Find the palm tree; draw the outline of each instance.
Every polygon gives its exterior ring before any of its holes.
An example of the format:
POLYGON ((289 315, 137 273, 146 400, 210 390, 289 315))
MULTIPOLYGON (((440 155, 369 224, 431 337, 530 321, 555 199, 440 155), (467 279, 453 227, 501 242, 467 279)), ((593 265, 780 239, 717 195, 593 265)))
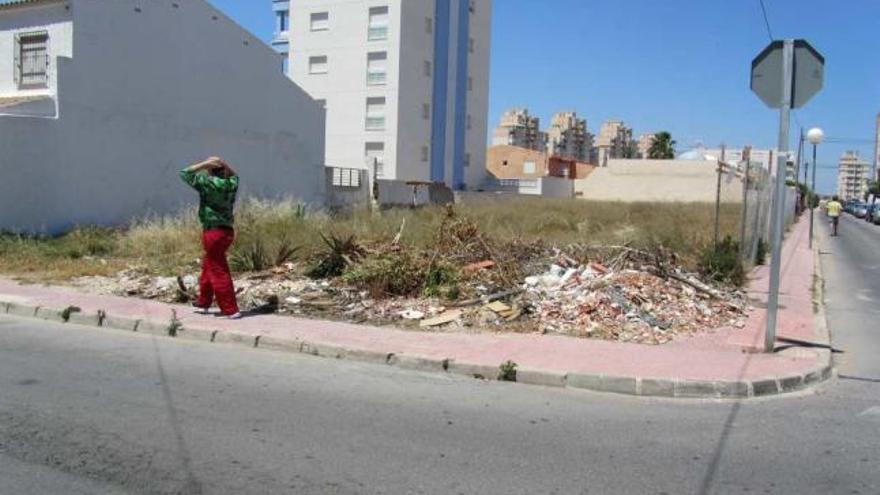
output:
POLYGON ((662 131, 655 134, 648 152, 648 159, 673 159, 675 156, 675 149, 676 141, 672 139, 670 132, 662 131))

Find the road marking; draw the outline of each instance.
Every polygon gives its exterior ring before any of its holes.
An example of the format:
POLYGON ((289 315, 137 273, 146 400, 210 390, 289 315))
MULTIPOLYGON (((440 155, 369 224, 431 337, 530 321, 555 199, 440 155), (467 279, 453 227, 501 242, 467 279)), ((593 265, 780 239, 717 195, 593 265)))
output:
POLYGON ((869 408, 859 414, 858 416, 876 416, 880 417, 880 406, 875 406, 870 408, 869 408))

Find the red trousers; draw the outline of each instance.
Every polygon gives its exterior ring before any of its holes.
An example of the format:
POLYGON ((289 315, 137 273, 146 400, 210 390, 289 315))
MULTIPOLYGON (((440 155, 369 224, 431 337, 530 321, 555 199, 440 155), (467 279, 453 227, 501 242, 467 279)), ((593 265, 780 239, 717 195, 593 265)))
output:
POLYGON ((210 308, 215 297, 222 314, 229 315, 236 314, 239 310, 236 300, 232 279, 226 257, 226 253, 234 239, 234 230, 225 228, 203 230, 202 241, 205 253, 202 263, 202 271, 200 279, 200 291, 196 306, 203 308, 210 308))

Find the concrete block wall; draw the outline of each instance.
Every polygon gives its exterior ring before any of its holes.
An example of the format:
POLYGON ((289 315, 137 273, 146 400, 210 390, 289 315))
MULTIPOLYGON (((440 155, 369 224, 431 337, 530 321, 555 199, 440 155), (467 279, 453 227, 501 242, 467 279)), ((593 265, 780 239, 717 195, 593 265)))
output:
POLYGON ((55 233, 76 224, 121 225, 141 215, 170 213, 197 201, 193 192, 178 180, 178 170, 211 154, 225 157, 242 176, 240 197, 287 198, 318 206, 325 201, 324 174, 324 109, 279 71, 277 53, 203 0, 172 1, 168 0, 99 2, 92 0, 70 0, 73 26, 73 56, 57 58, 59 115, 55 118, 0 117, 0 229, 48 233, 55 233))

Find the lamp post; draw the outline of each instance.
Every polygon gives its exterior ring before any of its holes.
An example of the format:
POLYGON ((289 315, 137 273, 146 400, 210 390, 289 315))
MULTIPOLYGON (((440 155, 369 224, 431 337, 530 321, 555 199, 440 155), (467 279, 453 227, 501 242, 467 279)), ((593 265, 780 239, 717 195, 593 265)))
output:
MULTIPOLYGON (((815 196, 816 178, 816 168, 817 170, 816 155, 817 145, 823 141, 824 137, 824 132, 819 128, 813 128, 808 131, 807 136, 808 139, 812 145, 813 157, 813 166, 811 192, 815 196)), ((810 210, 809 242, 809 246, 812 250, 814 225, 814 209, 812 203, 812 198, 808 198, 810 210)), ((809 168, 809 164, 807 164, 807 168, 809 168)))

